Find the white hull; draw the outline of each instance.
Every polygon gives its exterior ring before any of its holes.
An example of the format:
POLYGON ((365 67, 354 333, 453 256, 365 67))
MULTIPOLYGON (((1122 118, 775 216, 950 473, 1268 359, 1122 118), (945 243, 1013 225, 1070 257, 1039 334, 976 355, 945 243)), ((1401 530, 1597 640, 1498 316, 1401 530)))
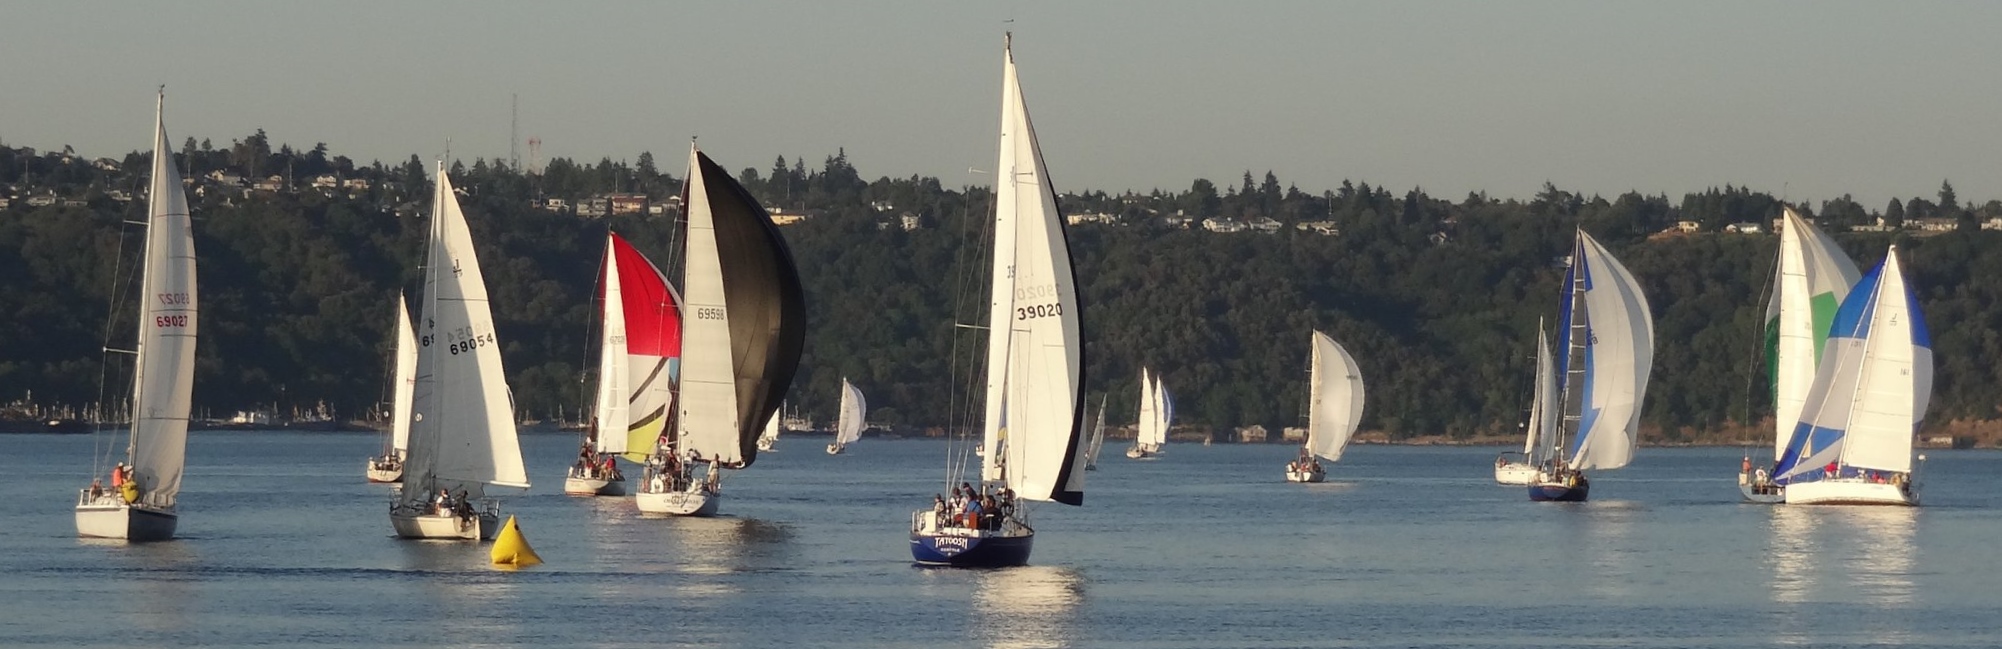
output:
POLYGON ((1126 457, 1133 459, 1154 459, 1160 454, 1156 451, 1150 451, 1137 447, 1130 447, 1126 452, 1126 457))
POLYGON ((716 514, 721 494, 699 491, 648 492, 643 491, 636 495, 635 504, 642 513, 682 516, 712 516, 716 514))
POLYGON ((398 537, 412 539, 479 540, 491 540, 499 528, 498 516, 490 513, 483 513, 466 518, 450 515, 409 515, 393 511, 389 517, 398 537))
POLYGON ((756 448, 761 452, 771 452, 776 444, 773 441, 761 439, 756 442, 756 448))
POLYGON ((1289 469, 1286 474, 1288 482, 1301 483, 1320 483, 1324 481, 1325 477, 1325 469, 1313 469, 1305 470, 1289 469))
POLYGON ((178 517, 175 512, 129 506, 111 496, 92 504, 80 504, 74 510, 79 537, 121 539, 135 542, 162 541, 172 539, 176 530, 178 517))
POLYGON ((1744 502, 1763 504, 1780 504, 1786 502, 1786 486, 1774 484, 1767 480, 1761 481, 1762 474, 1750 474, 1741 472, 1738 477, 1738 483, 1744 502))
POLYGON ((567 495, 594 496, 621 496, 627 493, 625 481, 599 478, 566 477, 564 492, 567 495))
POLYGON ((826 447, 826 453, 830 455, 838 455, 843 453, 845 449, 840 445, 830 445, 826 447))
POLYGON ((1538 472, 1536 467, 1526 463, 1513 461, 1495 465, 1494 478, 1499 485, 1529 485, 1536 479, 1538 472))
POLYGON ((373 463, 370 463, 365 472, 368 481, 372 483, 395 483, 401 481, 402 473, 402 468, 390 469, 379 469, 374 467, 373 463))
POLYGON ((1879 505, 1912 506, 1919 505, 1915 489, 1907 489, 1902 485, 1886 482, 1871 482, 1853 478, 1792 483, 1785 488, 1784 503, 1792 505, 1879 505))

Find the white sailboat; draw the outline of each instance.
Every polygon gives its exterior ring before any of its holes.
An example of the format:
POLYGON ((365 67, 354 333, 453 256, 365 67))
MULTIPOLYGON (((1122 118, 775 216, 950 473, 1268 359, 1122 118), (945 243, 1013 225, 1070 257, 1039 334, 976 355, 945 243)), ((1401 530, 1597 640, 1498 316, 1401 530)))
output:
POLYGON ((197 332, 198 300, 195 257, 188 206, 163 123, 164 90, 158 99, 144 252, 136 340, 131 420, 124 462, 115 467, 112 488, 106 491, 97 480, 80 492, 74 512, 79 536, 144 541, 171 540, 178 524, 177 498, 183 475, 197 332))
POLYGON ((370 483, 394 483, 401 482, 408 444, 411 408, 415 385, 418 350, 414 330, 409 319, 406 298, 400 294, 397 309, 397 342, 393 364, 392 385, 392 409, 390 425, 389 446, 382 455, 371 457, 366 464, 365 475, 370 483))
MULTIPOLYGON (((756 442, 756 446, 759 452, 773 452, 776 442, 782 431, 783 416, 773 416, 768 422, 766 427, 756 442)), ((780 410, 781 414, 785 412, 785 407, 782 402, 780 410)))
POLYGON ((684 301, 683 341, 675 422, 672 431, 648 461, 647 476, 635 498, 641 512, 675 515, 713 515, 719 507, 721 470, 746 468, 756 460, 756 440, 779 408, 795 374, 804 345, 805 307, 799 276, 785 241, 765 210, 729 174, 691 144, 685 203, 684 301))
POLYGON ((1097 470, 1097 458, 1103 447, 1106 420, 1105 416, 1106 404, 1109 394, 1101 397, 1101 406, 1098 410, 1097 419, 1087 446, 1085 470, 1097 470))
POLYGON ((485 494, 488 485, 528 489, 498 338, 483 277, 465 219, 441 161, 438 171, 426 256, 424 289, 418 328, 418 358, 403 488, 393 502, 389 520, 401 538, 490 540, 500 527, 498 502, 485 494))
POLYGON ((1816 377, 1776 470, 1787 504, 1853 504, 1918 505, 1918 486, 1913 477, 1913 440, 1929 403, 1934 369, 1929 334, 1915 294, 1904 279, 1894 245, 1881 264, 1862 277, 1836 311, 1816 377))
POLYGON ((842 381, 842 398, 840 402, 838 422, 834 442, 827 447, 827 453, 831 455, 841 454, 849 444, 859 441, 861 433, 866 426, 866 400, 860 390, 856 388, 844 377, 842 381))
POLYGON ((1539 319, 1536 365, 1532 400, 1528 418, 1524 423, 1525 442, 1520 461, 1512 460, 1507 453, 1497 458, 1495 469, 1495 481, 1502 485, 1529 485, 1536 479, 1540 467, 1549 459, 1545 456, 1551 448, 1546 440, 1555 439, 1558 420, 1557 409, 1558 392, 1553 361, 1543 321, 1539 319))
POLYGON ((1782 459, 1811 388, 1835 314, 1860 275, 1855 265, 1835 242, 1788 206, 1784 211, 1774 290, 1768 305, 1766 329, 1769 378, 1775 405, 1775 424, 1772 465, 1754 461, 1749 455, 1744 459, 1738 481, 1742 497, 1749 502, 1776 503, 1785 501, 1785 487, 1777 482, 1772 471, 1782 459))
POLYGON ((1126 452, 1127 457, 1134 459, 1153 459, 1163 452, 1169 428, 1172 424, 1173 406, 1170 398, 1158 376, 1143 368, 1140 382, 1141 390, 1138 422, 1135 442, 1126 452))
POLYGON ((1652 363, 1653 329, 1651 312, 1636 280, 1605 248, 1581 229, 1577 233, 1558 327, 1568 349, 1556 374, 1564 378, 1557 405, 1564 435, 1550 435, 1549 451, 1528 490, 1532 501, 1585 501, 1589 496, 1589 483, 1583 471, 1616 469, 1629 464, 1635 452, 1642 400, 1652 363))
POLYGON ((666 426, 673 404, 673 382, 680 350, 681 327, 679 298, 656 265, 616 233, 608 232, 601 282, 602 299, 597 392, 583 445, 565 480, 565 494, 618 496, 627 494, 626 481, 616 462, 619 456, 641 463, 650 455, 666 426))
POLYGON ((1071 505, 1082 505, 1084 450, 1083 420, 1084 350, 1081 340, 1081 310, 1064 226, 1021 91, 1011 48, 1005 46, 1000 148, 997 176, 985 370, 985 418, 982 423, 981 488, 958 490, 966 504, 940 502, 912 514, 910 543, 914 561, 927 565, 994 567, 1024 565, 1031 553, 1035 532, 1028 524, 1027 501, 1053 501, 1071 505))
POLYGON ((1288 482, 1316 483, 1324 481, 1326 471, 1319 460, 1338 461, 1360 422, 1364 400, 1364 385, 1358 365, 1348 352, 1324 333, 1315 330, 1311 338, 1310 379, 1310 402, 1308 435, 1300 456, 1287 467, 1288 482))

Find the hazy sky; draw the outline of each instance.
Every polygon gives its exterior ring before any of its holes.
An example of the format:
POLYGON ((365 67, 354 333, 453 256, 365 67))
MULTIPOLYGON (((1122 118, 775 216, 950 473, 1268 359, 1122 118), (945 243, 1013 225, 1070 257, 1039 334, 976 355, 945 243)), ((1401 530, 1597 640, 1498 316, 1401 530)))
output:
POLYGON ((318 141, 359 161, 438 157, 449 139, 455 158, 507 156, 511 95, 519 95, 521 137, 539 136, 545 157, 632 159, 647 149, 677 174, 689 135, 726 167, 767 169, 778 154, 818 163, 841 146, 866 177, 936 175, 950 185, 992 182, 965 170, 994 166, 1002 31, 1013 30, 1025 91, 1054 181, 1061 190, 1185 189, 1196 176, 1234 186, 1247 168, 1314 191, 1351 179, 1456 198, 1471 190, 1528 198, 1547 180, 1582 193, 1682 193, 1729 182, 1814 201, 1849 192, 1875 210, 1891 197, 1930 196, 1949 178, 1963 199, 2001 198, 2002 74, 1993 30, 2002 26, 2002 3, 1866 2, 1015 2, 859 1, 821 2, 126 2, 0 0, 0 142, 49 150, 69 143, 86 156, 114 156, 147 145, 154 86, 167 84, 169 137, 212 138, 219 148, 261 126, 275 142, 308 148, 318 141))

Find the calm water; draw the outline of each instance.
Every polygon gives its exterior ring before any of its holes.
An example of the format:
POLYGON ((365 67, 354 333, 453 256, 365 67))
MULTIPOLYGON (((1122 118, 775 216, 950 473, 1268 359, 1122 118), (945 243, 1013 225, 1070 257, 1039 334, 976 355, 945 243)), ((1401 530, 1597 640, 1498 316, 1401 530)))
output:
POLYGON ((2001 452, 1929 451, 1923 509, 1770 507, 1737 504, 1733 477, 1740 452, 1729 449, 1643 449, 1634 467, 1595 476, 1593 503, 1530 504, 1521 489, 1491 485, 1492 449, 1359 447, 1330 469, 1327 485, 1289 485, 1280 480, 1292 446, 1176 445, 1158 462, 1108 458, 1088 479, 1086 508, 1040 507, 1033 567, 991 572, 912 568, 904 539, 908 514, 941 488, 944 443, 868 439, 837 458, 821 453, 822 439, 792 438, 726 483, 725 518, 641 519, 626 499, 572 499, 557 493, 577 439, 566 434, 523 437, 535 489, 505 501, 547 564, 514 573, 487 566, 485 545, 394 540, 386 519, 387 488, 363 483, 360 464, 381 443, 374 435, 209 432, 192 438, 179 541, 139 546, 77 540, 68 508, 88 469, 89 436, 0 436, 0 646, 232 646, 322 644, 360 646, 1113 647, 2002 646, 2002 592, 1995 540, 2002 539, 2001 452))

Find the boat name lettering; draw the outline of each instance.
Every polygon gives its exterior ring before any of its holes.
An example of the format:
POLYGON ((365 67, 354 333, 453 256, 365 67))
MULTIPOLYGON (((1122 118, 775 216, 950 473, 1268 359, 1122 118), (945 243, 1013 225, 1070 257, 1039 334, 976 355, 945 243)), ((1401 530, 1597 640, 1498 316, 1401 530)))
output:
POLYGON ((1063 315, 1062 303, 1051 303, 1053 304, 1038 305, 1016 308, 1017 320, 1022 320, 1063 315))
POLYGON ((187 326, 188 320, 188 315, 160 315, 155 317, 156 328, 179 327, 183 327, 187 326))
POLYGON ((189 297, 187 293, 162 293, 156 295, 162 305, 186 305, 190 303, 189 297))
POLYGON ((934 538, 934 546, 939 550, 943 551, 948 549, 957 552, 962 552, 968 549, 970 539, 966 537, 954 536, 940 536, 934 538))
POLYGON ((722 307, 702 307, 695 310, 697 318, 703 320, 722 320, 726 318, 725 311, 722 307))

